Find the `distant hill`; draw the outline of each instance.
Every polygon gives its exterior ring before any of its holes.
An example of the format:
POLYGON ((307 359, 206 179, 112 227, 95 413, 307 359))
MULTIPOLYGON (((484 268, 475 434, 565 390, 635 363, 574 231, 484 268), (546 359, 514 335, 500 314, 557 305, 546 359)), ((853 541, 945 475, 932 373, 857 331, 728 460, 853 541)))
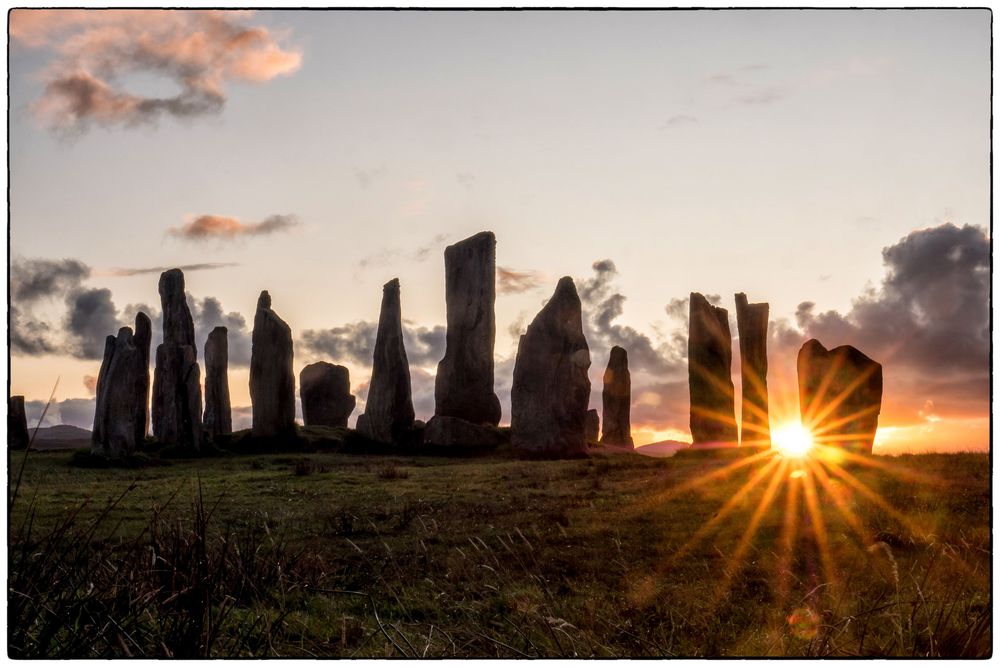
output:
POLYGON ((85 447, 90 445, 91 431, 71 425, 65 424, 39 428, 36 435, 33 428, 29 427, 29 437, 34 436, 33 448, 41 450, 70 449, 85 447))
POLYGON ((641 446, 635 448, 635 453, 653 457, 668 457, 673 456, 679 450, 689 447, 691 443, 669 440, 662 441, 641 446))

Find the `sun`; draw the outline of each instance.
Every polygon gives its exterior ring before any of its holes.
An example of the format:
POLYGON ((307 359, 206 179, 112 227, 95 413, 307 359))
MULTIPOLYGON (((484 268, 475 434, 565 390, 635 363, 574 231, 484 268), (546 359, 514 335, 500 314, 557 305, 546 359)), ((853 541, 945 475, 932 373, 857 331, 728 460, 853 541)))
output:
POLYGON ((796 458, 802 458, 808 455, 814 444, 813 435, 798 422, 785 424, 772 432, 772 443, 774 448, 785 457, 796 458))

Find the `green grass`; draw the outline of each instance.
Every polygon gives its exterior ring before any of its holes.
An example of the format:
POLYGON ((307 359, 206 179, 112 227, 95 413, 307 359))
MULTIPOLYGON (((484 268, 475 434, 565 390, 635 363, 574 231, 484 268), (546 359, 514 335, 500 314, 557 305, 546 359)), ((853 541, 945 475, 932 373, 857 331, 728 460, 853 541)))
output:
POLYGON ((992 622, 989 461, 985 455, 926 455, 876 459, 885 469, 853 465, 849 477, 884 499, 883 506, 845 481, 815 484, 821 521, 808 512, 807 479, 783 476, 750 538, 746 530, 776 471, 760 459, 692 454, 657 460, 626 453, 564 462, 351 453, 302 452, 218 456, 135 469, 71 468, 69 453, 31 453, 11 516, 11 600, 22 600, 9 616, 11 655, 134 656, 182 655, 507 657, 574 656, 990 655, 992 622), (738 490, 759 473, 760 482, 723 512, 738 490))

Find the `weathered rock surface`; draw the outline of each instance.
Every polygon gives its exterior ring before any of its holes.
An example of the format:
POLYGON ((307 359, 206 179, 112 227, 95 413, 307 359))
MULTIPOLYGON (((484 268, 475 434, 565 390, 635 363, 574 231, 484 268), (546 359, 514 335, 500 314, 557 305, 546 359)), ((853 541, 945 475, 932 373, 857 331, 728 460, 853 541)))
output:
POLYGON ((586 452, 586 416, 590 393, 588 370, 590 363, 589 348, 582 329, 581 303, 572 278, 565 277, 560 280, 552 297, 535 317, 520 340, 515 362, 511 395, 512 404, 511 433, 513 447, 527 455, 543 457, 561 457, 581 455, 586 452))
POLYGON ((271 299, 267 291, 262 291, 259 297, 253 326, 249 385, 252 408, 252 436, 258 438, 273 438, 295 434, 295 380, 293 370, 293 345, 290 327, 271 308, 271 299))
POLYGON ((394 279, 383 285, 383 294, 374 351, 372 372, 365 412, 358 420, 358 430, 368 438, 382 442, 401 442, 408 439, 414 420, 409 367, 403 341, 401 320, 400 287, 398 279, 394 279))
POLYGON ((769 312, 769 305, 765 303, 749 304, 745 293, 739 293, 735 295, 739 343, 742 392, 741 407, 741 445, 770 446, 769 408, 767 384, 767 343, 769 312))
POLYGON ((627 353, 625 349, 619 346, 613 346, 610 352, 608 364, 603 377, 603 391, 602 396, 604 425, 601 443, 614 446, 634 448, 634 442, 631 435, 630 422, 631 384, 627 353))
POLYGON ((29 446, 30 438, 28 431, 24 401, 24 396, 9 396, 8 403, 8 445, 10 449, 19 450, 25 449, 29 446))
POLYGON ((493 448, 506 442, 508 438, 503 432, 494 426, 474 424, 459 418, 443 416, 435 416, 427 422, 423 435, 424 444, 443 446, 467 446, 493 448))
POLYGON ((690 425, 694 445, 717 445, 735 446, 738 441, 734 403, 734 387, 731 377, 732 343, 727 310, 711 305, 701 293, 690 293, 690 304, 688 350, 690 402, 691 406, 690 425))
POLYGON ((134 334, 132 328, 122 327, 117 336, 107 336, 105 351, 96 387, 96 400, 94 424, 91 441, 93 453, 111 457, 127 456, 133 454, 143 443, 147 430, 147 406, 149 398, 149 359, 151 340, 151 321, 145 313, 139 312, 136 317, 134 334))
POLYGON ((820 444, 841 447, 858 453, 871 454, 878 423, 883 389, 882 366, 851 346, 846 345, 827 350, 818 340, 812 339, 804 344, 798 353, 797 364, 801 421, 820 444))
POLYGON ((586 440, 588 444, 594 443, 595 444, 599 442, 600 428, 600 418, 597 409, 589 409, 586 414, 586 440))
POLYGON ((446 354, 438 366, 435 384, 435 415, 461 418, 473 424, 498 425, 501 414, 500 402, 494 392, 495 296, 496 269, 495 264, 496 239, 492 232, 482 232, 445 248, 447 325, 446 354))
POLYGON ((196 450, 200 449, 202 438, 202 403, 200 377, 192 318, 186 300, 183 273, 177 268, 162 273, 159 282, 159 291, 163 316, 163 342, 157 347, 153 386, 152 421, 154 435, 162 442, 196 450))
POLYGON ((304 425, 309 426, 315 425, 337 427, 346 427, 350 415, 356 406, 356 398, 350 392, 350 380, 349 371, 346 367, 325 362, 318 362, 304 367, 300 374, 300 395, 302 406, 304 425))
POLYGON ((206 370, 205 385, 205 407, 203 421, 206 434, 214 438, 232 433, 232 417, 228 377, 228 328, 219 325, 211 331, 206 340, 204 352, 206 370))

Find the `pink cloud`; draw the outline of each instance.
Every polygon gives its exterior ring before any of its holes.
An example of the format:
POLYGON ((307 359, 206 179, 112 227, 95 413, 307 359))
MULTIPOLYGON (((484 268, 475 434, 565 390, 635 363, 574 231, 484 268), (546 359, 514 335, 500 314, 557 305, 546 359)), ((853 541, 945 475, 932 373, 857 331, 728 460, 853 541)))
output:
POLYGON ((212 10, 13 10, 10 20, 10 36, 15 43, 30 48, 47 48, 55 54, 45 73, 45 91, 32 109, 44 124, 57 131, 80 131, 94 124, 105 126, 131 126, 156 121, 160 116, 191 117, 220 111, 226 102, 226 87, 230 82, 264 83, 278 76, 291 74, 301 66, 302 51, 281 47, 279 37, 264 27, 244 25, 251 12, 212 10), (170 97, 145 97, 126 91, 121 79, 133 73, 148 73, 175 83, 180 91, 170 97))
POLYGON ((169 234, 191 241, 220 240, 231 240, 242 237, 267 235, 287 230, 299 224, 294 215, 273 215, 259 222, 249 222, 245 223, 235 218, 213 215, 202 215, 179 227, 170 229, 169 234))

